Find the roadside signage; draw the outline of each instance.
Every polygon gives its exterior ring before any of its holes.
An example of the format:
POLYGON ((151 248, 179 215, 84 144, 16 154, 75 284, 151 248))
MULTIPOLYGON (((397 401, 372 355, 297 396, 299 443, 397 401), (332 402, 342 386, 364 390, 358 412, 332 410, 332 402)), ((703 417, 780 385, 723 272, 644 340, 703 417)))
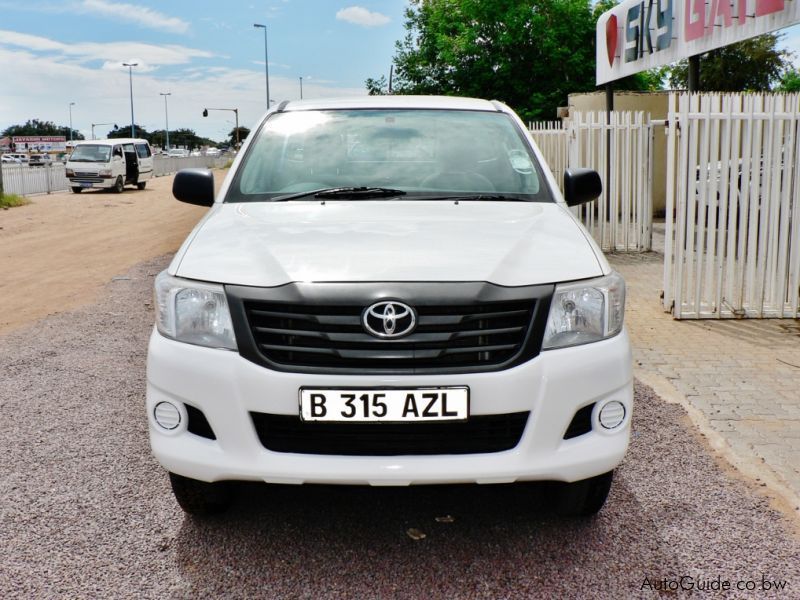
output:
POLYGON ((13 136, 11 141, 15 144, 16 152, 26 152, 30 151, 37 152, 66 152, 66 136, 13 136))
POLYGON ((600 85, 641 71, 667 64, 800 22, 800 0, 625 0, 599 17, 596 30, 596 83, 600 85))

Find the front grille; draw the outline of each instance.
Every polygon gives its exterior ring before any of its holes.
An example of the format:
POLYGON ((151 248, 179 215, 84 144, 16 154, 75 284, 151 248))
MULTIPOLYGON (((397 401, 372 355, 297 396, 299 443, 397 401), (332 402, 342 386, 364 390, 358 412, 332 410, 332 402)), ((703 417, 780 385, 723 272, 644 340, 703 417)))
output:
POLYGON ((364 332, 361 320, 363 306, 302 306, 287 304, 244 302, 248 322, 258 349, 268 361, 279 364, 318 367, 331 369, 352 368, 379 370, 387 368, 408 370, 499 365, 508 361, 521 352, 530 325, 535 303, 531 300, 477 305, 445 306, 423 306, 418 308, 418 326, 412 334, 395 340, 378 339, 364 332))
POLYGON ((309 373, 376 374, 434 374, 484 372, 505 369, 535 357, 540 351, 553 285, 544 285, 509 288, 481 282, 447 283, 341 283, 295 283, 273 288, 225 286, 240 354, 249 360, 275 370, 309 373), (408 304, 417 312, 417 328, 402 338, 382 339, 366 333, 361 316, 369 306, 388 299, 408 304))
POLYGON ((325 455, 378 456, 455 454, 473 454, 499 452, 512 449, 520 442, 528 417, 528 411, 508 414, 471 416, 466 422, 345 423, 303 422, 298 416, 251 413, 251 417, 260 441, 266 449, 276 452, 325 455))

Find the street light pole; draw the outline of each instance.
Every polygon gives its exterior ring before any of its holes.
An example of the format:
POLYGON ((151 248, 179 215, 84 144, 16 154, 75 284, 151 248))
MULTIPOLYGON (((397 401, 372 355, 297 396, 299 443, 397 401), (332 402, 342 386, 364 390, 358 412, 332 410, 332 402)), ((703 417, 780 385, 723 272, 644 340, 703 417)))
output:
POLYGON ((75 102, 70 102, 69 105, 69 111, 70 133, 70 143, 74 142, 73 141, 73 132, 72 111, 72 106, 76 104, 75 102))
POLYGON ((254 24, 254 28, 263 28, 264 32, 265 65, 266 91, 266 104, 268 111, 270 107, 269 73, 268 65, 267 36, 267 29, 266 25, 260 24, 254 24))
POLYGON ((164 97, 165 105, 166 132, 166 150, 169 150, 169 132, 168 115, 167 100, 167 96, 171 95, 171 93, 159 93, 164 97))
POLYGON ((135 139, 134 116, 133 98, 132 91, 132 68, 138 66, 138 63, 122 63, 122 65, 129 68, 130 95, 131 117, 131 137, 135 139))
POLYGON ((303 97, 303 77, 301 76, 299 77, 300 85, 300 98, 302 101, 303 97))

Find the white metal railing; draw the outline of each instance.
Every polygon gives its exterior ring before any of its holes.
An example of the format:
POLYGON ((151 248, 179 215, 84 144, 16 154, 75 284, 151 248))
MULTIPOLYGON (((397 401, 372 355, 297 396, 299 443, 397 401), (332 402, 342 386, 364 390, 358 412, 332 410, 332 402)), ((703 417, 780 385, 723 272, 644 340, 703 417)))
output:
POLYGON ((667 187, 667 222, 665 238, 664 307, 677 319, 755 317, 800 318, 800 157, 800 95, 716 94, 672 94, 669 101, 667 187))
POLYGON ((542 121, 529 123, 529 129, 534 140, 545 157, 548 166, 563 193, 563 173, 569 166, 569 132, 563 125, 561 121, 542 121))
MULTIPOLYGON (((2 164, 3 187, 5 192, 24 196, 65 191, 69 189, 69 183, 65 174, 65 166, 61 163, 55 163, 45 166, 33 167, 23 164, 2 164)), ((184 168, 222 168, 228 161, 229 157, 188 157, 184 158, 155 156, 154 161, 154 177, 170 174, 184 168)))
POLYGON ((644 112, 617 111, 601 112, 574 112, 563 126, 556 124, 531 124, 531 134, 550 165, 559 186, 563 186, 563 172, 565 168, 587 167, 598 171, 603 182, 604 194, 595 201, 573 209, 604 251, 650 251, 652 244, 652 157, 652 125, 644 112))
POLYGON ((231 159, 228 157, 212 157, 208 156, 192 157, 172 157, 156 156, 154 159, 154 176, 158 177, 176 172, 181 169, 186 168, 221 168, 231 159))

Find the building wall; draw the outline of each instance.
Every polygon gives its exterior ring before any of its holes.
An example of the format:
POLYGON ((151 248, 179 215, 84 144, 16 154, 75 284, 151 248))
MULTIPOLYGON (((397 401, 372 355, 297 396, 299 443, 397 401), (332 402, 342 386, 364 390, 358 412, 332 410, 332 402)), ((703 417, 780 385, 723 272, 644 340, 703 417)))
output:
MULTIPOLYGON (((617 91, 614 95, 614 109, 620 111, 643 111, 648 114, 651 120, 667 120, 669 92, 639 92, 617 91)), ((666 201, 666 152, 667 144, 665 127, 656 127, 654 137, 652 174, 653 178, 653 210, 655 216, 661 216, 665 213, 666 201)), ((592 93, 572 94, 568 95, 568 107, 570 112, 604 111, 606 107, 606 98, 604 90, 592 93)), ((648 160, 645 155, 641 160, 648 160)))

